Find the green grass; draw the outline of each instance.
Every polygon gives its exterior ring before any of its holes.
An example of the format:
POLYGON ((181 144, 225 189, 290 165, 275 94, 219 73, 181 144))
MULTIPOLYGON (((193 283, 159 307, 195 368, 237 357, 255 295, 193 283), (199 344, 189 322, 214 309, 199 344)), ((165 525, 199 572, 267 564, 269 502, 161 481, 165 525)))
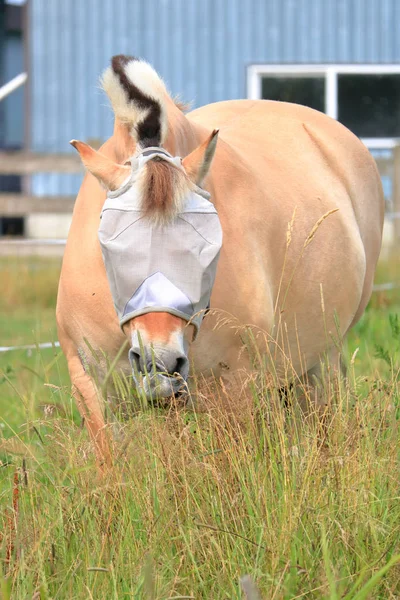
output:
MULTIPOLYGON (((216 384, 203 385, 201 410, 196 413, 171 406, 168 410, 148 409, 123 425, 126 440, 118 446, 116 468, 103 479, 98 479, 88 438, 69 393, 69 381, 65 361, 59 349, 0 353, 0 598, 105 599, 144 598, 161 600, 180 597, 234 599, 243 598, 238 579, 249 573, 264 599, 326 598, 332 600, 391 599, 400 598, 400 392, 400 335, 395 315, 400 316, 400 292, 375 293, 366 313, 346 341, 348 381, 336 381, 328 391, 329 409, 324 419, 300 419, 296 403, 285 410, 274 390, 251 380, 244 389, 228 390, 216 384)), ((34 260, 29 263, 0 263, 7 280, 7 292, 0 300, 1 345, 56 340, 54 306, 59 264, 34 260)), ((380 265, 377 280, 393 280, 400 271, 398 261, 380 265)))

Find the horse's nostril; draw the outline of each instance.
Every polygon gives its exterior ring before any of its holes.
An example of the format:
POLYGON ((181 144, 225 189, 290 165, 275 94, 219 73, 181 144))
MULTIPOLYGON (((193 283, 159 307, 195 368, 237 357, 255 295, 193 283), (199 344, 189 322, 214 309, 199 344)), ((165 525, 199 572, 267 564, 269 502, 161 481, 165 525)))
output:
POLYGON ((179 375, 181 375, 183 371, 186 364, 187 359, 184 357, 181 356, 177 358, 175 368, 172 374, 176 373, 179 375))
POLYGON ((137 352, 131 348, 129 351, 129 359, 131 363, 133 369, 140 373, 141 371, 142 373, 142 368, 143 362, 141 361, 141 357, 139 352, 137 352))

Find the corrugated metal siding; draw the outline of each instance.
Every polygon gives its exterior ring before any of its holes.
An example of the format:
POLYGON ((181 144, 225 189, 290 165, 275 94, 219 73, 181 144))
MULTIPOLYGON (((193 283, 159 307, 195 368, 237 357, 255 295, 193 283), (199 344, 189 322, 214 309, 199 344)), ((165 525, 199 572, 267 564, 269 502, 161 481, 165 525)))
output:
POLYGON ((145 58, 159 71, 171 91, 197 106, 224 99, 246 97, 246 66, 256 63, 400 63, 400 0, 108 0, 30 0, 31 46, 30 50, 32 95, 31 136, 33 149, 43 151, 66 151, 71 137, 83 139, 108 137, 112 128, 112 115, 98 86, 98 78, 112 55, 120 53, 133 54, 145 58))
MULTIPOLYGON (((20 88, 11 95, 3 100, 1 108, 2 114, 2 129, 0 132, 0 142, 3 147, 16 148, 23 146, 24 128, 24 89, 20 88)), ((23 49, 21 36, 9 34, 5 36, 3 50, 4 67, 0 79, 0 85, 6 84, 17 75, 24 71, 23 60, 23 49)))
POLYGON ((246 65, 253 63, 336 63, 340 62, 389 63, 400 61, 400 2, 396 0, 245 0, 67 0, 31 0, 32 134, 32 145, 37 150, 63 150, 70 137, 106 137, 111 129, 112 119, 104 98, 98 88, 98 77, 114 53, 125 53, 139 55, 151 62, 164 78, 174 95, 179 93, 196 106, 223 99, 246 97, 246 65))

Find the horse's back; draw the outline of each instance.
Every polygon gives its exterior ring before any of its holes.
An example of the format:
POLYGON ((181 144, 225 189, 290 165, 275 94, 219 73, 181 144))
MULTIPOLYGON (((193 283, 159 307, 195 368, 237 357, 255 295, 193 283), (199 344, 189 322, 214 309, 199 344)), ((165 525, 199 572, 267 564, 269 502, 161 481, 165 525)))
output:
POLYGON ((266 202, 256 208, 271 219, 271 208, 278 208, 279 218, 288 223, 296 206, 297 212, 305 211, 311 220, 319 214, 322 207, 328 210, 338 207, 347 218, 348 224, 354 218, 367 253, 371 249, 373 254, 379 252, 384 212, 384 202, 381 181, 374 159, 361 141, 343 125, 319 111, 297 104, 264 100, 235 100, 210 104, 188 114, 189 119, 210 128, 220 128, 220 139, 228 144, 242 159, 246 172, 250 168, 266 191, 266 202))
MULTIPOLYGON (((351 132, 337 121, 320 112, 305 106, 292 103, 263 100, 233 100, 214 103, 200 108, 188 114, 189 120, 209 128, 220 129, 220 138, 228 143, 240 153, 254 160, 267 157, 276 157, 290 165, 294 159, 301 162, 312 160, 316 151, 324 154, 329 168, 335 169, 335 164, 346 158, 346 164, 341 164, 341 174, 345 175, 346 171, 354 167, 358 170, 364 167, 368 170, 372 178, 379 178, 374 161, 364 144, 351 132), (336 161, 328 160, 336 155, 336 161), (294 155, 300 149, 302 153, 294 155)), ((353 174, 357 179, 358 173, 353 174)))

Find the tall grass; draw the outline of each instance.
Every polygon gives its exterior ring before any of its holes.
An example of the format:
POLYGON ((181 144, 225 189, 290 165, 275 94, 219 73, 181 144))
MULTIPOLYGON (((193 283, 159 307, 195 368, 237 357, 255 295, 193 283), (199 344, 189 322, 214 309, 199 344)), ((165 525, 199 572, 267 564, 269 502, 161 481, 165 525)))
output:
POLYGON ((0 270, 2 290, 0 297, 0 346, 7 345, 29 344, 56 338, 55 313, 57 286, 60 270, 60 259, 42 259, 35 257, 18 258, 8 257, 0 259, 0 270))
MULTIPOLYGON (((116 465, 112 472, 100 480, 94 467, 92 447, 71 400, 62 358, 57 351, 44 352, 33 359, 19 354, 15 363, 9 358, 15 377, 3 372, 0 389, 15 405, 17 418, 9 411, 0 439, 0 524, 1 598, 105 598, 146 598, 150 599, 195 598, 237 599, 245 596, 254 600, 256 585, 263 599, 325 598, 330 599, 391 599, 400 598, 400 491, 399 487, 400 359, 398 318, 400 303, 395 291, 376 297, 350 338, 346 349, 347 379, 336 376, 326 387, 326 413, 303 417, 293 391, 283 403, 278 390, 268 384, 263 364, 258 364, 258 375, 228 388, 220 381, 198 381, 198 406, 196 411, 177 406, 137 408, 133 417, 121 422, 120 441, 115 445, 116 465), (19 368, 31 360, 29 378, 21 386, 19 368)), ((123 409, 133 400, 128 381, 112 373, 123 409)))
POLYGON ((26 257, 22 259, 17 257, 0 258, 0 267, 2 287, 2 294, 0 294, 0 314, 8 314, 19 309, 28 310, 55 308, 57 284, 59 276, 61 263, 60 259, 41 259, 37 257, 26 257))

